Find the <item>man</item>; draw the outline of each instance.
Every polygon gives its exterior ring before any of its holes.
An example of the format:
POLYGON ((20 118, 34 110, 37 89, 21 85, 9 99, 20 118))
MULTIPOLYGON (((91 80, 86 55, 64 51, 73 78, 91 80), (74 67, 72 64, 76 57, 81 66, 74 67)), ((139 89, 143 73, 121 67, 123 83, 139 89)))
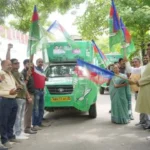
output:
MULTIPOLYGON (((141 67, 142 69, 141 65, 141 62, 139 58, 135 58, 133 59, 133 63, 134 67, 131 67, 131 66, 127 59, 125 57, 126 65, 126 72, 129 74, 131 74, 130 79, 132 80, 133 79, 137 80, 140 78, 141 72, 141 67)), ((138 87, 136 90, 136 87, 134 91, 135 93, 135 99, 137 99, 138 89, 138 87)))
MULTIPOLYGON (((138 75, 134 77, 137 77, 135 80, 131 78, 131 80, 134 80, 135 82, 139 82, 138 81, 142 75, 146 67, 146 65, 144 66, 140 66, 140 59, 138 58, 134 58, 133 60, 135 67, 131 67, 129 63, 128 62, 126 63, 128 71, 132 73, 133 74, 138 75)), ((140 121, 137 125, 136 123, 136 126, 143 126, 144 129, 149 129, 150 123, 148 120, 147 115, 143 113, 141 113, 140 116, 140 121)), ((138 90, 136 91, 135 92, 136 96, 135 94, 136 101, 137 99, 139 88, 134 88, 138 90)), ((150 51, 147 50, 147 54, 149 58, 150 56, 150 51)))
POLYGON ((119 63, 119 67, 120 73, 125 74, 126 72, 125 73, 126 69, 125 66, 125 62, 123 58, 120 58, 118 62, 119 63))
MULTIPOLYGON (((22 73, 24 77, 24 79, 26 83, 27 89, 33 101, 34 99, 34 95, 35 91, 34 86, 34 82, 31 71, 29 68, 30 68, 29 65, 29 59, 25 59, 27 60, 24 60, 23 65, 24 63, 24 68, 22 72, 22 73)), ((31 128, 32 115, 33 107, 33 102, 31 101, 26 101, 25 109, 24 124, 24 132, 30 134, 35 134, 37 130, 36 131, 31 128)))
POLYGON ((149 59, 148 55, 145 54, 143 57, 143 65, 147 65, 149 61, 149 59))
MULTIPOLYGON (((141 62, 139 58, 134 58, 132 61, 134 67, 131 67, 131 66, 127 59, 126 58, 124 59, 126 63, 125 66, 126 64, 126 73, 131 75, 128 77, 135 82, 139 80, 141 75, 141 62)), ((139 88, 134 84, 131 84, 131 88, 133 92, 134 90, 135 94, 135 99, 137 99, 137 96, 139 88)), ((140 114, 140 121, 137 125, 136 123, 136 126, 143 124, 143 114, 140 114)))
MULTIPOLYGON (((141 115, 140 113, 141 121, 143 124, 143 128, 145 129, 149 129, 150 127, 150 123, 148 117, 148 115, 143 113, 141 115)), ((141 77, 144 72, 146 68, 146 66, 149 62, 149 57, 146 53, 143 57, 143 67, 141 67, 141 77)), ((148 51, 147 52, 148 54, 148 51)))
POLYGON ((33 119, 32 121, 33 129, 37 130, 41 130, 40 126, 42 126, 42 122, 44 113, 44 89, 46 77, 45 77, 43 69, 43 61, 40 57, 36 62, 37 66, 36 67, 34 66, 32 74, 34 82, 35 92, 34 104, 33 111, 33 119))
MULTIPOLYGON (((143 73, 141 79, 136 83, 139 85, 140 89, 137 100, 136 107, 136 111, 140 113, 143 113, 148 115, 148 122, 147 120, 148 124, 146 125, 150 125, 150 103, 149 94, 150 90, 149 92, 150 88, 150 63, 148 63, 146 67, 144 72, 143 73)), ((149 55, 150 57, 150 52, 149 55)), ((150 138, 149 136, 148 139, 150 138)))
POLYGON ((11 142, 21 142, 16 139, 14 134, 13 133, 13 128, 16 118, 17 110, 18 108, 16 100, 17 93, 18 89, 16 85, 15 81, 11 73, 11 67, 12 69, 11 63, 9 60, 5 60, 1 62, 1 63, 2 70, 0 72, 0 76, 3 76, 3 79, 0 84, 0 94, 1 98, 0 103, 0 127, 1 141, 4 146, 8 148, 10 148, 12 147, 10 143, 11 142))
MULTIPOLYGON (((14 128, 14 133, 16 137, 16 139, 28 139, 28 138, 24 132, 22 132, 22 120, 24 120, 23 118, 25 107, 26 97, 29 102, 33 99, 31 99, 29 94, 26 88, 26 85, 25 84, 23 75, 20 73, 19 72, 20 64, 17 59, 11 59, 12 67, 12 68, 11 72, 14 77, 17 84, 21 87, 19 91, 18 92, 16 99, 18 105, 18 109, 15 123, 14 128)), ((6 59, 9 60, 10 60, 11 56, 10 58, 10 53, 11 49, 13 46, 12 44, 8 44, 8 50, 6 55, 6 59)))

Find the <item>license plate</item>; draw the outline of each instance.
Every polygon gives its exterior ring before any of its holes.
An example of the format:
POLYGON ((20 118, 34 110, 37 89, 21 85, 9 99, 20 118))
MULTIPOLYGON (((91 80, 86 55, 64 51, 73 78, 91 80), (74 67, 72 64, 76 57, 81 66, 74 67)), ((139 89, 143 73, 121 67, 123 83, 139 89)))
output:
POLYGON ((54 97, 50 99, 52 100, 50 101, 55 102, 59 102, 66 101, 70 101, 72 99, 69 97, 54 97))

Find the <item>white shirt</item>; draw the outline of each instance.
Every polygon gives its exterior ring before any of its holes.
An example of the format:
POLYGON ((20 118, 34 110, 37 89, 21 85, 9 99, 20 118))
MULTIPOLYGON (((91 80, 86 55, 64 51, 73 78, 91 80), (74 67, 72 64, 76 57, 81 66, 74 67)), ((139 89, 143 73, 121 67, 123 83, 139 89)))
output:
POLYGON ((0 95, 1 97, 10 98, 14 98, 18 95, 12 95, 8 94, 10 93, 10 90, 15 89, 16 89, 16 85, 14 77, 10 74, 7 73, 2 70, 0 71, 0 75, 4 75, 5 79, 4 80, 0 82, 0 95))
POLYGON ((131 67, 130 63, 128 62, 126 62, 126 69, 127 73, 136 74, 141 74, 144 70, 146 66, 141 66, 137 68, 131 67))

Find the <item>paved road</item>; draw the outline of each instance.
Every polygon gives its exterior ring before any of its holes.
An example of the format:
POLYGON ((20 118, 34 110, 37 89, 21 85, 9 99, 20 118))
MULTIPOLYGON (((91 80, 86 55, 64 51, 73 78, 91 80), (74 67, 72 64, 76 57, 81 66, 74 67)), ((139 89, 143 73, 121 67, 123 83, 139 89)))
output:
MULTIPOLYGON (((95 119, 89 119, 86 114, 80 114, 74 111, 65 111, 55 112, 48 115, 49 120, 53 124, 49 127, 43 128, 43 130, 39 131, 38 134, 30 136, 29 140, 25 140, 20 144, 14 144, 12 150, 70 150, 150 150, 150 141, 146 141, 146 137, 150 135, 150 132, 149 132, 134 126, 138 121, 138 114, 134 113, 135 120, 130 123, 131 124, 125 125, 115 125, 110 122, 110 115, 108 112, 110 108, 110 101, 108 95, 100 95, 98 98, 97 105, 98 117, 95 119)), ((134 103, 133 106, 134 109, 134 103)))

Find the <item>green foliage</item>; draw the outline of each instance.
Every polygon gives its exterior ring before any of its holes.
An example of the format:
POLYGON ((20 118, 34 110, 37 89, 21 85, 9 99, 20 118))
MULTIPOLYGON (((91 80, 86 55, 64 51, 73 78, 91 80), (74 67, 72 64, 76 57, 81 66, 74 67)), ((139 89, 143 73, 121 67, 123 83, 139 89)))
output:
POLYGON ((0 24, 3 24, 4 23, 4 19, 6 15, 6 9, 4 9, 7 5, 8 4, 8 0, 0 0, 0 24))
POLYGON ((6 17, 9 15, 13 15, 15 19, 10 22, 11 25, 15 27, 15 28, 24 32, 28 32, 29 30, 31 17, 33 12, 34 5, 37 5, 38 10, 40 18, 40 21, 42 25, 45 25, 45 22, 47 22, 47 18, 49 17, 50 13, 55 12, 53 11, 57 10, 62 13, 64 13, 73 6, 74 6, 83 2, 85 1, 83 0, 0 0, 0 23, 3 23, 5 19, 4 17, 6 17))
MULTIPOLYGON (((137 49, 138 50, 144 50, 149 39, 150 38, 150 34, 148 34, 149 29, 150 25, 150 1, 148 0, 114 0, 119 14, 122 18, 126 26, 129 30, 132 36, 137 49)), ((85 39, 89 39, 94 38, 92 39, 97 39, 104 33, 108 34, 108 21, 110 6, 110 1, 102 0, 94 0, 97 2, 93 3, 89 3, 87 10, 82 17, 79 17, 76 22, 78 26, 80 33, 82 34, 85 39)), ((107 48, 103 50, 107 51, 107 48)))
MULTIPOLYGON (((29 0, 0 0, 0 24, 4 23, 5 17, 11 14, 16 18, 11 21, 11 25, 17 29, 25 32, 29 31, 30 21, 33 10, 34 5, 37 5, 38 10, 40 17, 40 21, 43 26, 47 20, 46 20, 51 13, 57 10, 63 14, 72 7, 84 2, 86 0, 29 0)), ((122 18, 125 24, 128 28, 132 36, 137 50, 145 50, 146 44, 150 38, 149 28, 150 26, 150 0, 114 0, 119 14, 122 18)), ((108 46, 104 46, 106 44, 108 45, 108 40, 102 37, 104 33, 108 35, 108 23, 111 0, 105 1, 107 0, 87 0, 88 6, 86 11, 83 16, 76 19, 76 23, 78 26, 79 31, 84 39, 92 40, 90 39, 98 40, 99 38, 98 44, 104 51, 108 52, 108 46)))

